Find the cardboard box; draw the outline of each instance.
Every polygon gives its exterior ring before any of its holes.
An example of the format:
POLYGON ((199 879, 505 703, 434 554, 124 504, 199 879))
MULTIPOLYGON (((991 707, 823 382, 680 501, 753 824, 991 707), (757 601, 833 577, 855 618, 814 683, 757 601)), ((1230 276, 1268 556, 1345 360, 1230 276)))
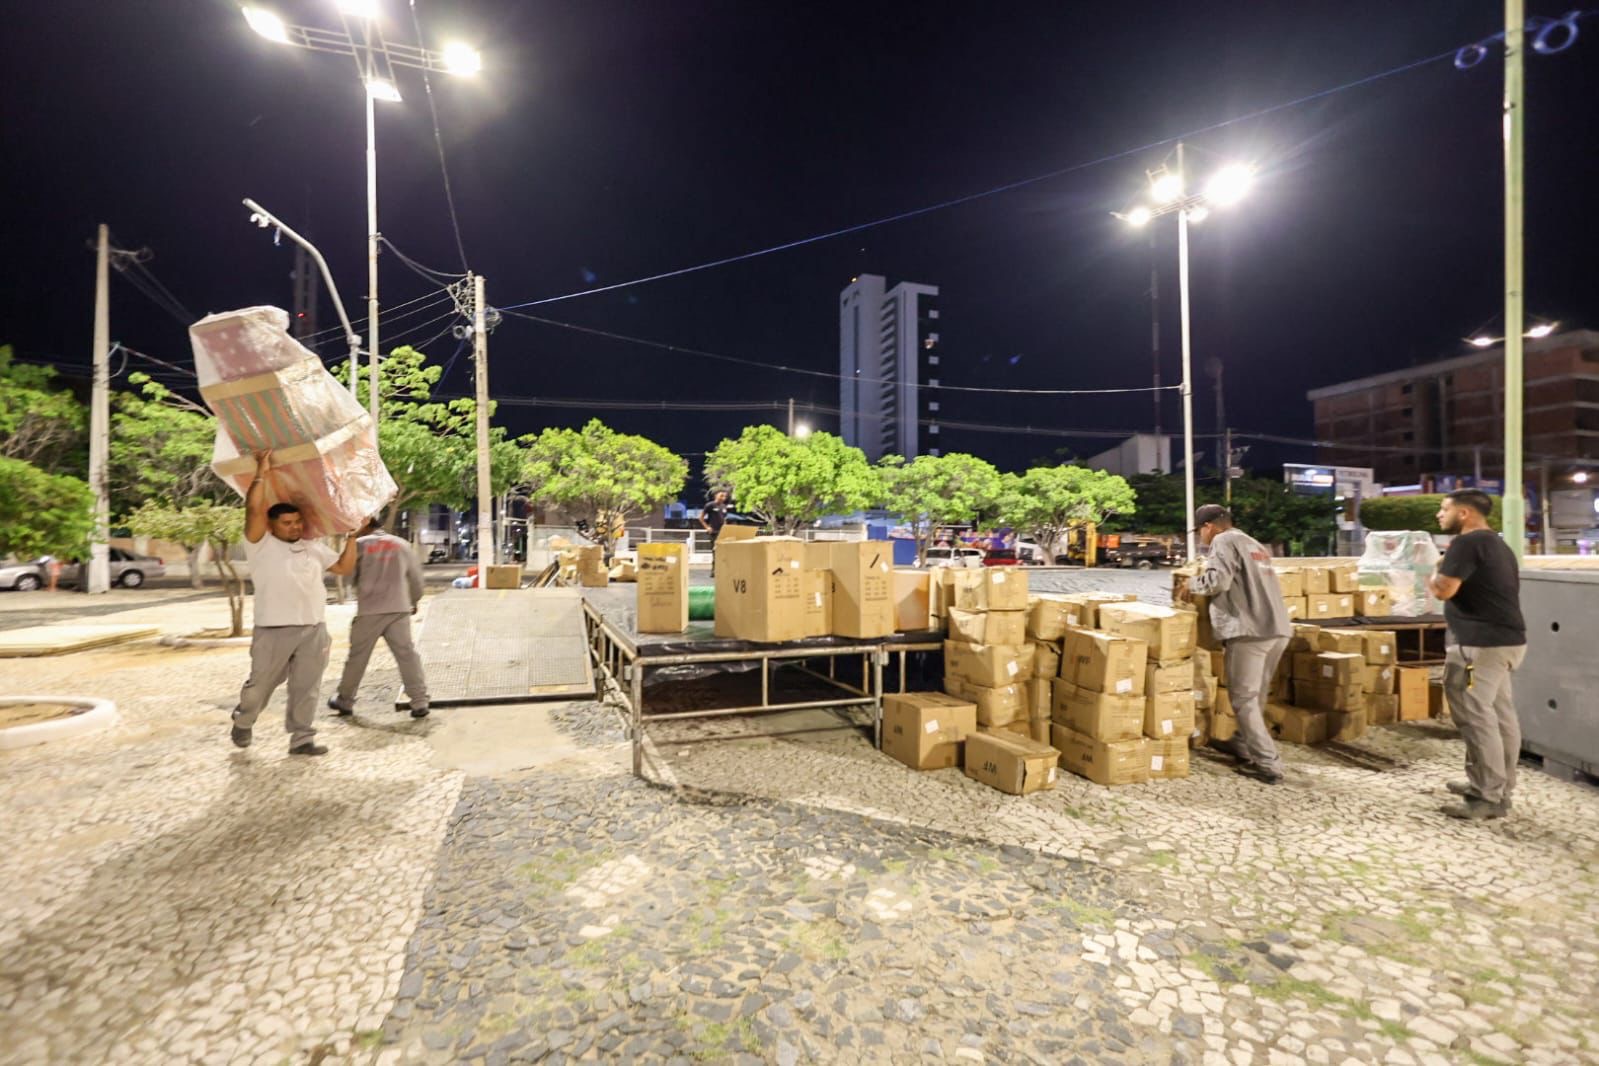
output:
POLYGON ((1134 595, 1103 592, 1065 593, 1054 598, 1068 605, 1063 615, 1067 629, 1077 628, 1090 629, 1098 628, 1098 610, 1103 604, 1133 602, 1137 599, 1134 595))
POLYGON ((1192 660, 1164 665, 1151 661, 1146 664, 1144 690, 1145 694, 1166 693, 1192 691, 1193 687, 1194 671, 1192 660))
POLYGON ((689 608, 689 557, 687 544, 647 543, 637 546, 638 570, 636 613, 638 632, 643 633, 681 633, 687 629, 689 608))
POLYGON ((1147 660, 1147 645, 1141 640, 1093 630, 1075 630, 1067 637, 1062 669, 1063 677, 1067 670, 1066 659, 1070 660, 1071 681, 1078 686, 1096 691, 1142 696, 1147 660))
POLYGON ((1346 594, 1341 595, 1329 594, 1307 595, 1306 617, 1313 620, 1336 619, 1353 617, 1353 596, 1346 594))
POLYGON ((1109 786, 1148 781, 1149 769, 1147 742, 1143 739, 1106 742, 1083 735, 1056 723, 1051 730, 1051 743, 1059 752, 1059 766, 1099 784, 1109 786))
POLYGON ((1099 630, 1146 641, 1148 648, 1148 659, 1158 662, 1169 663, 1189 659, 1196 650, 1197 617, 1195 612, 1136 602, 1100 605, 1098 612, 1099 630))
POLYGON ((1368 714, 1369 722, 1374 725, 1390 724, 1398 721, 1399 697, 1395 694, 1368 694, 1368 714))
POLYGON ((1210 677, 1196 679, 1193 691, 1195 700, 1196 710, 1207 710, 1213 708, 1217 702, 1219 687, 1217 679, 1210 677))
POLYGON ((1030 739, 1042 744, 1049 744, 1051 740, 1052 719, 1047 717, 1041 718, 1033 718, 1028 721, 1030 739))
POLYGON ((1036 742, 1029 736, 978 733, 968 737, 965 747, 964 769, 967 776, 1009 794, 1022 795, 1053 788, 1056 780, 1059 752, 1049 745, 1036 742))
POLYGON ((627 558, 614 559, 609 571, 609 578, 611 582, 620 583, 633 583, 637 581, 637 559, 627 558))
POLYGON ((754 539, 758 537, 760 532, 759 527, 746 525, 733 525, 725 524, 718 533, 715 543, 718 548, 722 545, 754 539))
POLYGON ((1294 681, 1290 673, 1280 672, 1272 678, 1268 688, 1268 699, 1276 700, 1285 703, 1292 702, 1293 688, 1294 681))
POLYGON ((1030 709, 1027 690, 1025 682, 993 687, 977 685, 958 677, 945 677, 946 692, 972 703, 976 708, 977 721, 980 726, 997 726, 1028 719, 1030 709))
POLYGON ((1028 607, 1027 636, 1034 641, 1057 641, 1063 638, 1069 628, 1077 627, 1083 611, 1083 605, 1056 598, 1034 598, 1028 607))
POLYGON ((1226 684, 1226 670, 1225 653, 1220 650, 1204 652, 1210 663, 1209 675, 1216 678, 1223 688, 1226 684))
POLYGON ((893 586, 896 632, 917 632, 935 629, 932 611, 932 592, 934 571, 900 568, 893 571, 893 586))
POLYGON ((833 574, 833 635, 856 638, 871 638, 891 635, 895 632, 896 610, 892 572, 892 546, 886 541, 859 541, 855 542, 830 542, 829 567, 833 574))
POLYGON ((1345 685, 1325 682, 1296 680, 1293 685, 1294 703, 1300 707, 1328 711, 1357 711, 1364 712, 1366 695, 1361 684, 1345 685))
POLYGON ((1027 574, 1018 568, 993 568, 955 570, 953 607, 969 610, 1015 610, 1024 611, 1028 609, 1027 574))
POLYGON ((489 565, 484 568, 484 581, 483 586, 487 589, 519 589, 523 576, 523 567, 519 564, 508 564, 506 565, 489 565))
POLYGON ((1224 713, 1218 708, 1213 708, 1209 713, 1207 719, 1207 731, 1211 740, 1224 742, 1233 738, 1237 731, 1237 722, 1236 717, 1229 713, 1224 713))
POLYGON ((1064 680, 1054 682, 1051 716, 1054 721, 1086 736, 1105 741, 1130 740, 1143 735, 1145 707, 1142 697, 1110 694, 1084 689, 1064 680))
POLYGON ((1323 628, 1317 631, 1315 651, 1364 655, 1366 646, 1365 631, 1356 629, 1323 628))
POLYGON ((804 586, 801 542, 794 538, 760 537, 717 543, 715 636, 760 642, 778 642, 802 638, 805 631, 803 595, 804 586))
POLYGON ((1196 702, 1192 690, 1186 689, 1178 692, 1146 694, 1143 733, 1147 738, 1162 739, 1174 737, 1185 738, 1195 730, 1196 702))
POLYGON ((1028 717, 1033 720, 1050 719, 1053 705, 1053 691, 1055 683, 1053 679, 1036 677, 1026 682, 1028 717))
POLYGON ((944 693, 919 692, 884 695, 883 700, 882 749, 884 753, 916 770, 936 769, 961 765, 962 742, 977 729, 975 705, 944 693))
MULTIPOLYGON (((1319 651, 1319 638, 1323 628, 1314 623, 1292 623, 1292 630, 1287 651, 1319 651)), ((1334 647, 1326 650, 1339 650, 1334 647)))
POLYGON ((1190 762, 1188 736, 1184 734, 1167 738, 1146 740, 1150 780, 1182 779, 1189 776, 1190 762))
POLYGON ((973 611, 953 607, 948 613, 949 637, 954 640, 975 644, 1020 646, 1026 642, 1027 611, 973 611))
POLYGON ((1303 576, 1301 569, 1294 567, 1280 567, 1275 570, 1282 596, 1286 599, 1302 598, 1306 595, 1303 576))
POLYGON ((1031 739, 1032 733, 1032 725, 1030 720, 1026 718, 1021 718, 1007 723, 995 725, 984 725, 980 723, 977 730, 980 734, 1008 736, 1013 736, 1031 739))
POLYGON ((1359 739, 1365 734, 1367 727, 1367 709, 1363 706, 1352 710, 1334 710, 1327 712, 1327 736, 1329 741, 1347 742, 1359 739))
POLYGON ((1427 719, 1430 715, 1429 695, 1430 673, 1426 667, 1396 667, 1396 691, 1398 698, 1398 721, 1418 721, 1427 719))
POLYGON ((1303 596, 1284 598, 1284 604, 1290 621, 1305 618, 1308 611, 1308 598, 1303 596))
POLYGON ((1435 718, 1451 717, 1446 693, 1441 683, 1437 682, 1429 682, 1429 689, 1428 712, 1430 717, 1435 718))
POLYGON ((948 568, 936 568, 929 571, 930 608, 933 621, 933 628, 938 628, 947 615, 947 611, 953 602, 953 586, 955 570, 948 568))
POLYGON ((1031 652, 1026 646, 982 645, 949 640, 944 641, 944 663, 946 676, 954 676, 973 684, 994 687, 1016 683, 1031 676, 1031 652))
POLYGON ((805 637, 829 636, 832 630, 834 596, 833 591, 834 581, 831 569, 802 569, 802 589, 805 637))
POLYGON ((1062 659, 1061 647, 1058 643, 1034 641, 1032 645, 1034 652, 1034 662, 1032 676, 1047 679, 1059 676, 1062 659))
POLYGON ((1328 592, 1335 594, 1352 594, 1359 591, 1358 573, 1356 563, 1333 565, 1327 568, 1329 587, 1328 592))
POLYGON ((1362 684, 1366 666, 1364 656, 1360 654, 1333 652, 1307 653, 1294 653, 1293 676, 1295 680, 1323 682, 1344 686, 1362 684))
POLYGON ((1366 665, 1364 669, 1364 687, 1366 692, 1371 695, 1388 695, 1396 692, 1397 678, 1397 668, 1392 665, 1380 665, 1376 666, 1366 665))
POLYGON ((1197 651, 1192 661, 1193 675, 1196 682, 1203 678, 1215 678, 1214 662, 1212 657, 1215 653, 1207 651, 1197 651))
POLYGON ((1397 637, 1395 631, 1377 630, 1363 630, 1362 634, 1363 642, 1363 653, 1368 665, 1395 665, 1397 661, 1397 637))
POLYGON ((604 560, 604 548, 599 545, 586 545, 575 549, 573 553, 579 583, 585 587, 607 587, 609 582, 609 572, 604 560))
POLYGON ((1307 566, 1301 570, 1303 590, 1306 596, 1326 595, 1331 593, 1330 576, 1326 568, 1317 566, 1307 566))
POLYGON ((1276 703, 1267 703, 1266 716, 1269 730, 1275 738, 1291 744, 1314 745, 1323 743, 1327 737, 1327 712, 1276 703))
POLYGON ((1227 689, 1219 686, 1213 697, 1213 711, 1231 717, 1237 717, 1231 702, 1230 695, 1227 689))
POLYGON ((1357 617, 1385 617, 1391 615, 1391 599, 1387 588, 1381 589, 1360 589, 1353 592, 1355 613, 1357 617))

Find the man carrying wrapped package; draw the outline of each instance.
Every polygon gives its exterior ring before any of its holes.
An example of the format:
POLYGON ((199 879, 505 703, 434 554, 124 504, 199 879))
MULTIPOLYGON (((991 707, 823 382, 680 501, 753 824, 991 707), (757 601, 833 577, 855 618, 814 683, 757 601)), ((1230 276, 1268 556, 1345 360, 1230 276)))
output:
POLYGON ((1210 549, 1204 568, 1188 583, 1191 594, 1209 596, 1210 621, 1216 636, 1224 645, 1228 688, 1238 725, 1238 736, 1231 746, 1216 744, 1242 760, 1236 771, 1267 784, 1280 784, 1284 775, 1278 749, 1265 724, 1263 705, 1292 629, 1269 552, 1253 538, 1233 527, 1231 512, 1216 503, 1198 507, 1193 518, 1200 542, 1210 549))
POLYGON ((358 603, 350 634, 350 652, 335 696, 329 700, 329 707, 343 717, 354 714, 356 693, 379 637, 385 641, 398 666, 413 718, 425 718, 429 713, 429 697, 421 659, 412 640, 410 617, 415 614, 425 587, 421 567, 414 551, 405 541, 384 531, 375 517, 367 522, 357 538, 356 580, 358 603))
POLYGON ((285 501, 268 506, 265 482, 271 471, 271 451, 256 454, 256 471, 246 494, 245 551, 250 566, 254 598, 250 671, 232 716, 231 740, 237 748, 251 745, 253 725, 278 687, 287 680, 286 730, 290 733, 290 755, 325 755, 329 749, 314 742, 314 721, 321 681, 329 657, 330 641, 325 623, 325 572, 346 577, 355 570, 357 543, 351 536, 339 554, 318 541, 303 539, 304 523, 299 507, 285 501))

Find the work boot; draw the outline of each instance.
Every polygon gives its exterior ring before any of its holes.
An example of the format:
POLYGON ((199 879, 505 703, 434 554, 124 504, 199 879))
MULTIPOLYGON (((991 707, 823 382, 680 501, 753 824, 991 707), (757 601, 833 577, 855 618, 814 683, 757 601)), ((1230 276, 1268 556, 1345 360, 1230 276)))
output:
POLYGON ((292 747, 289 752, 290 755, 311 756, 318 756, 327 754, 329 750, 326 746, 317 744, 313 742, 307 742, 296 747, 292 747))
POLYGON ((410 709, 410 714, 413 719, 420 719, 425 718, 430 714, 430 708, 426 705, 419 706, 413 705, 410 709))
POLYGON ((1270 785, 1282 784, 1285 775, 1280 771, 1253 762, 1244 762, 1233 768, 1236 773, 1270 785))
POLYGON ((1462 803, 1449 805, 1442 808, 1443 813, 1454 818, 1471 821, 1478 821, 1504 818, 1509 811, 1505 804, 1493 803, 1469 794, 1462 803))
POLYGON ((343 717, 353 716, 354 712, 353 706, 346 707, 337 697, 329 698, 327 703, 328 707, 336 712, 338 716, 343 717))
MULTIPOLYGON (((1470 782, 1462 779, 1447 782, 1446 787, 1449 792, 1467 798, 1482 799, 1470 782)), ((1507 811, 1513 808, 1512 801, 1507 798, 1501 804, 1507 811)))
POLYGON ((1218 740, 1212 739, 1208 741, 1208 747, 1238 760, 1247 762, 1247 756, 1241 743, 1235 738, 1226 740, 1218 740))
POLYGON ((252 742, 252 729, 233 725, 231 728, 231 739, 234 746, 241 749, 249 747, 252 742))

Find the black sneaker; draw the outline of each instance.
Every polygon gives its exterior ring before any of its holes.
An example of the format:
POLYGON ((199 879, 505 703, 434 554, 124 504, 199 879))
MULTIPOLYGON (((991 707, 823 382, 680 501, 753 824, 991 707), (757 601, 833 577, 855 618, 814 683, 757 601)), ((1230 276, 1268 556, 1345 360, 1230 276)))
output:
POLYGON ((231 729, 231 739, 234 746, 241 749, 249 747, 252 742, 252 729, 233 725, 231 729))
POLYGON ((291 748, 289 752, 290 755, 310 756, 318 756, 327 754, 329 750, 326 746, 320 745, 313 742, 307 742, 307 743, 291 748))
POLYGON ((1500 819, 1505 818, 1509 810, 1506 805, 1487 801, 1474 796, 1467 796, 1462 803, 1449 805, 1442 808, 1443 813, 1458 820, 1477 821, 1500 819))
POLYGON ((1210 739, 1207 746, 1211 749, 1241 761, 1247 761, 1247 756, 1242 745, 1237 739, 1220 740, 1210 739))
POLYGON ((1269 785, 1281 784, 1284 779, 1283 773, 1254 763, 1246 762, 1234 767, 1234 772, 1269 785))
POLYGON ((354 708, 347 708, 340 704, 336 698, 330 698, 327 702, 327 706, 336 712, 338 716, 343 717, 353 716, 354 712, 354 708))
POLYGON ((430 712, 429 708, 425 706, 421 707, 417 707, 413 706, 410 710, 410 716, 414 719, 420 719, 428 717, 430 712))
MULTIPOLYGON (((1480 800, 1482 798, 1468 780, 1454 780, 1446 783, 1446 788, 1450 793, 1470 799, 1480 800)), ((1501 804, 1507 811, 1513 808, 1512 800, 1506 799, 1501 804)))

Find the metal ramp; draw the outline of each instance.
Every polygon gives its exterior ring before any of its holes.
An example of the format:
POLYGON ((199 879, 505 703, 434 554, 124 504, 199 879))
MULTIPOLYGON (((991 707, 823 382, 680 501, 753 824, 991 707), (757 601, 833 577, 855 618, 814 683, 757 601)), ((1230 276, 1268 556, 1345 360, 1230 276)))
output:
MULTIPOLYGON (((515 590, 452 590, 431 600, 418 642, 433 707, 589 697, 596 692, 580 592, 566 589, 519 589, 515 590)), ((395 704, 403 709, 410 705, 401 694, 395 704)))

